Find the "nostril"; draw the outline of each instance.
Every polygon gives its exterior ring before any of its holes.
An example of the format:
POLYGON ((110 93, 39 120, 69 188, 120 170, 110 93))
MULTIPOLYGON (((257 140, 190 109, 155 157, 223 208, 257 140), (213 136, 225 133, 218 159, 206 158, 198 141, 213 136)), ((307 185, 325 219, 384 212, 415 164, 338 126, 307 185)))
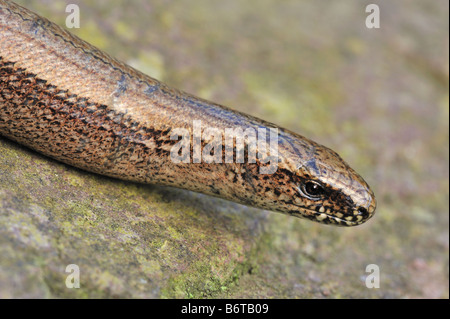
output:
POLYGON ((358 212, 362 215, 366 215, 368 212, 366 208, 362 207, 360 207, 359 209, 358 207, 358 212))

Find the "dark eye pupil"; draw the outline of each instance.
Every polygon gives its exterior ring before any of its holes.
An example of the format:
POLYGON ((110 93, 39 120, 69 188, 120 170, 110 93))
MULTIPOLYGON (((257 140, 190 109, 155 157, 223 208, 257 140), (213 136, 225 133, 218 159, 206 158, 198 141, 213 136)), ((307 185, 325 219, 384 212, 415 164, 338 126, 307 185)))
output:
POLYGON ((312 182, 309 182, 305 183, 305 190, 308 195, 317 196, 322 194, 323 193, 323 189, 319 184, 312 182))

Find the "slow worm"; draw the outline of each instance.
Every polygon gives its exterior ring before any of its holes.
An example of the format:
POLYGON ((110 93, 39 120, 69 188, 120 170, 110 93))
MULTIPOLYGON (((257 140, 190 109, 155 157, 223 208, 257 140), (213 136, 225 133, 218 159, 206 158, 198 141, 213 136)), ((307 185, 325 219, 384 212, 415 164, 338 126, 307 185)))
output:
MULTIPOLYGON (((363 223, 373 215, 376 207, 375 197, 368 185, 337 153, 304 137, 275 125, 170 87, 113 58, 46 19, 12 2, 0 0, 0 134, 55 159, 88 171, 130 181, 173 186, 219 197, 240 203, 332 225, 351 226, 363 223), (254 145, 248 135, 243 144, 233 140, 231 158, 237 159, 238 154, 244 154, 245 162, 195 161, 192 155, 198 146, 203 152, 216 135, 204 136, 205 126, 215 128, 221 135, 220 142, 226 139, 226 129, 277 131, 276 151, 270 146, 268 156, 277 155, 273 162, 277 169, 269 173, 260 173, 270 163, 259 156, 253 161, 249 160, 252 152, 260 152, 260 144, 254 145), (173 150, 185 137, 190 144, 181 150, 188 150, 189 156, 181 162, 174 161, 173 150), (177 130, 185 133, 173 138, 177 130), (195 123, 202 123, 200 129, 195 127, 195 123)), ((214 155, 225 148, 208 149, 208 154, 214 155)))

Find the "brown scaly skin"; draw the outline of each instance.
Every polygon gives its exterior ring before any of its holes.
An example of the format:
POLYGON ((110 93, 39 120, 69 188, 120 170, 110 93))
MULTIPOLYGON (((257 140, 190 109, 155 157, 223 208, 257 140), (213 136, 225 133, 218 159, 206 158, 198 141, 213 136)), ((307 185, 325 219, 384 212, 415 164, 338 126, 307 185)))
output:
POLYGON ((174 89, 118 61, 47 20, 11 2, 0 0, 0 134, 65 163, 93 172, 126 180, 172 186, 212 195, 245 204, 309 219, 323 223, 345 226, 353 226, 363 223, 373 215, 376 205, 374 194, 364 180, 333 151, 297 134, 258 119, 174 89), (170 159, 170 150, 177 141, 169 140, 173 128, 187 128, 192 135, 193 120, 199 120, 206 125, 223 130, 229 128, 278 127, 278 170, 273 174, 259 174, 260 162, 220 164, 195 163, 177 164, 170 159), (319 185, 319 195, 311 196, 312 185, 319 185))

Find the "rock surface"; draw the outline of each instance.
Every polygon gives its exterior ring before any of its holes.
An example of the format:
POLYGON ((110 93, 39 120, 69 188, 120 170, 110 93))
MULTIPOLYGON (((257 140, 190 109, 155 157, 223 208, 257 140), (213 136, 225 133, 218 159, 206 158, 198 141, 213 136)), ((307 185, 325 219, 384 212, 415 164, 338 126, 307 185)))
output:
MULTIPOLYGON (((54 161, 0 137, 0 298, 134 298, 432 298, 448 298, 449 214, 449 188, 448 1, 412 1, 380 2, 381 29, 367 29, 365 6, 371 2, 351 1, 342 2, 258 1, 258 7, 253 2, 200 0, 193 2, 185 0, 175 2, 159 1, 80 1, 81 28, 73 32, 112 55, 173 86, 271 121, 310 137, 340 153, 372 185, 378 200, 377 214, 366 224, 353 228, 335 228, 256 209, 182 190, 128 183, 88 173, 54 161), (79 265, 80 289, 67 289, 65 268, 71 264, 79 265), (365 284, 370 263, 380 267, 380 289, 368 289, 365 284)), ((17 1, 63 26, 66 17, 64 1, 17 1)))

